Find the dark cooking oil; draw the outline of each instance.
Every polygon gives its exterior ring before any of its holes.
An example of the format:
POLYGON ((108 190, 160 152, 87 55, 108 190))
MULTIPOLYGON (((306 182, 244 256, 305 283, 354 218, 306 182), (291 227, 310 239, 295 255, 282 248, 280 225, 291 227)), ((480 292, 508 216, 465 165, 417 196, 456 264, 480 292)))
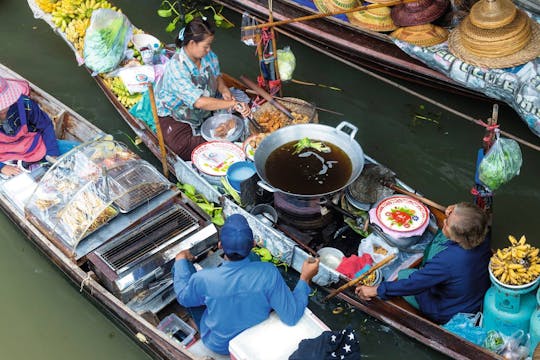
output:
POLYGON ((346 185, 352 173, 352 163, 348 155, 338 147, 328 142, 323 142, 332 150, 328 152, 322 152, 312 148, 303 149, 300 153, 294 154, 296 141, 292 141, 281 146, 270 153, 265 165, 265 173, 269 184, 274 187, 286 192, 302 195, 314 195, 328 193, 337 190, 346 185))

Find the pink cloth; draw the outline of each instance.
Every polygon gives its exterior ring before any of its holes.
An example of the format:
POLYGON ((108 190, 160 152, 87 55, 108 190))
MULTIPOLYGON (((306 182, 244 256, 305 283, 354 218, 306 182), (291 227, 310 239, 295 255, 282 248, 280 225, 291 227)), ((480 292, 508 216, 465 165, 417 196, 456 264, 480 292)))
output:
POLYGON ((341 262, 336 269, 339 272, 345 275, 349 278, 353 278, 356 273, 360 270, 366 265, 373 265, 373 260, 370 254, 365 253, 360 257, 354 254, 349 257, 344 257, 341 262))

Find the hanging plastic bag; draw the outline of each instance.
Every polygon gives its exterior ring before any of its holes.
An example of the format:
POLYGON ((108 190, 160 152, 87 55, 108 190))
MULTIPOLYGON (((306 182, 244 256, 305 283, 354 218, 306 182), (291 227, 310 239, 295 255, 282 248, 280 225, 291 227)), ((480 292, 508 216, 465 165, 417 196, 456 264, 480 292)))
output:
POLYGON ((292 79, 293 73, 295 69, 296 64, 296 60, 294 55, 291 49, 288 46, 283 49, 278 49, 277 52, 278 65, 280 78, 283 81, 287 81, 292 79))
POLYGON ((95 72, 95 74, 108 72, 114 70, 119 64, 123 58, 129 41, 132 35, 131 24, 125 15, 110 9, 102 9, 95 10, 92 14, 90 24, 86 32, 84 50, 84 58, 86 66, 95 72))
POLYGON ((460 336, 478 345, 482 345, 487 335, 487 331, 483 328, 481 326, 477 326, 477 323, 481 322, 482 315, 480 312, 476 314, 464 313, 459 313, 453 316, 443 327, 447 330, 460 336))
POLYGON ((141 99, 129 110, 130 114, 141 120, 145 122, 150 129, 155 133, 156 131, 156 127, 154 121, 150 100, 149 92, 145 90, 141 99))
POLYGON ((522 156, 520 148, 517 142, 511 139, 503 138, 499 138, 499 133, 496 129, 496 139, 494 143, 480 163, 478 171, 479 180, 484 184, 492 191, 494 191, 504 184, 510 181, 514 176, 519 175, 522 162, 522 156))
POLYGON ((245 45, 250 46, 257 46, 257 36, 260 31, 256 29, 245 30, 245 27, 257 25, 256 19, 245 11, 242 15, 241 28, 241 40, 245 45))

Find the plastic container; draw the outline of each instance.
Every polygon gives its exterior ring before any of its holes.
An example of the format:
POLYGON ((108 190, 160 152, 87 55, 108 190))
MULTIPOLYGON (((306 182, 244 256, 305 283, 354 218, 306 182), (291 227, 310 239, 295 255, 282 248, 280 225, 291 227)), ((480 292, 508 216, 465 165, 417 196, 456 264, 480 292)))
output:
POLYGON ((530 320, 530 327, 529 331, 530 335, 530 354, 532 357, 534 352, 540 340, 540 289, 536 294, 537 307, 532 314, 530 320))
POLYGON ((162 331, 168 335, 173 337, 181 343, 181 345, 186 346, 192 342, 194 338, 196 331, 189 325, 173 313, 162 319, 157 328, 162 331))
POLYGON ((227 179, 230 184, 236 191, 240 192, 240 184, 244 181, 252 177, 256 172, 256 168, 254 163, 250 161, 241 161, 231 164, 228 169, 226 173, 227 179))

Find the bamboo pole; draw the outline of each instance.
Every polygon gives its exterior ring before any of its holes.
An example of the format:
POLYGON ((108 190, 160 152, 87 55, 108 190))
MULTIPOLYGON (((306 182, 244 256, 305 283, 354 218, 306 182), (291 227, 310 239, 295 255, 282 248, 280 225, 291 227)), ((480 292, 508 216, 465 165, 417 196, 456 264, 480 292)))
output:
POLYGON ((159 119, 156 106, 154 93, 152 84, 148 82, 148 89, 149 93, 152 112, 153 117, 156 128, 156 131, 160 149, 162 165, 163 169, 163 174, 168 178, 169 172, 167 162, 167 156, 162 131, 160 126, 159 119))
POLYGON ((367 271, 358 277, 348 282, 337 289, 333 291, 322 300, 326 301, 334 297, 338 294, 347 289, 355 285, 362 280, 378 269, 385 265, 394 259, 396 255, 392 254, 382 260, 376 264, 367 271))
POLYGON ((283 20, 274 22, 272 17, 269 18, 269 22, 256 25, 247 26, 242 28, 242 30, 247 30, 258 29, 268 27, 272 27, 287 24, 294 22, 298 22, 326 17, 331 16, 366 10, 383 7, 398 5, 408 3, 416 2, 419 0, 396 0, 391 2, 383 3, 378 3, 367 5, 359 6, 354 8, 332 12, 314 14, 300 17, 296 18, 288 19, 283 20))

